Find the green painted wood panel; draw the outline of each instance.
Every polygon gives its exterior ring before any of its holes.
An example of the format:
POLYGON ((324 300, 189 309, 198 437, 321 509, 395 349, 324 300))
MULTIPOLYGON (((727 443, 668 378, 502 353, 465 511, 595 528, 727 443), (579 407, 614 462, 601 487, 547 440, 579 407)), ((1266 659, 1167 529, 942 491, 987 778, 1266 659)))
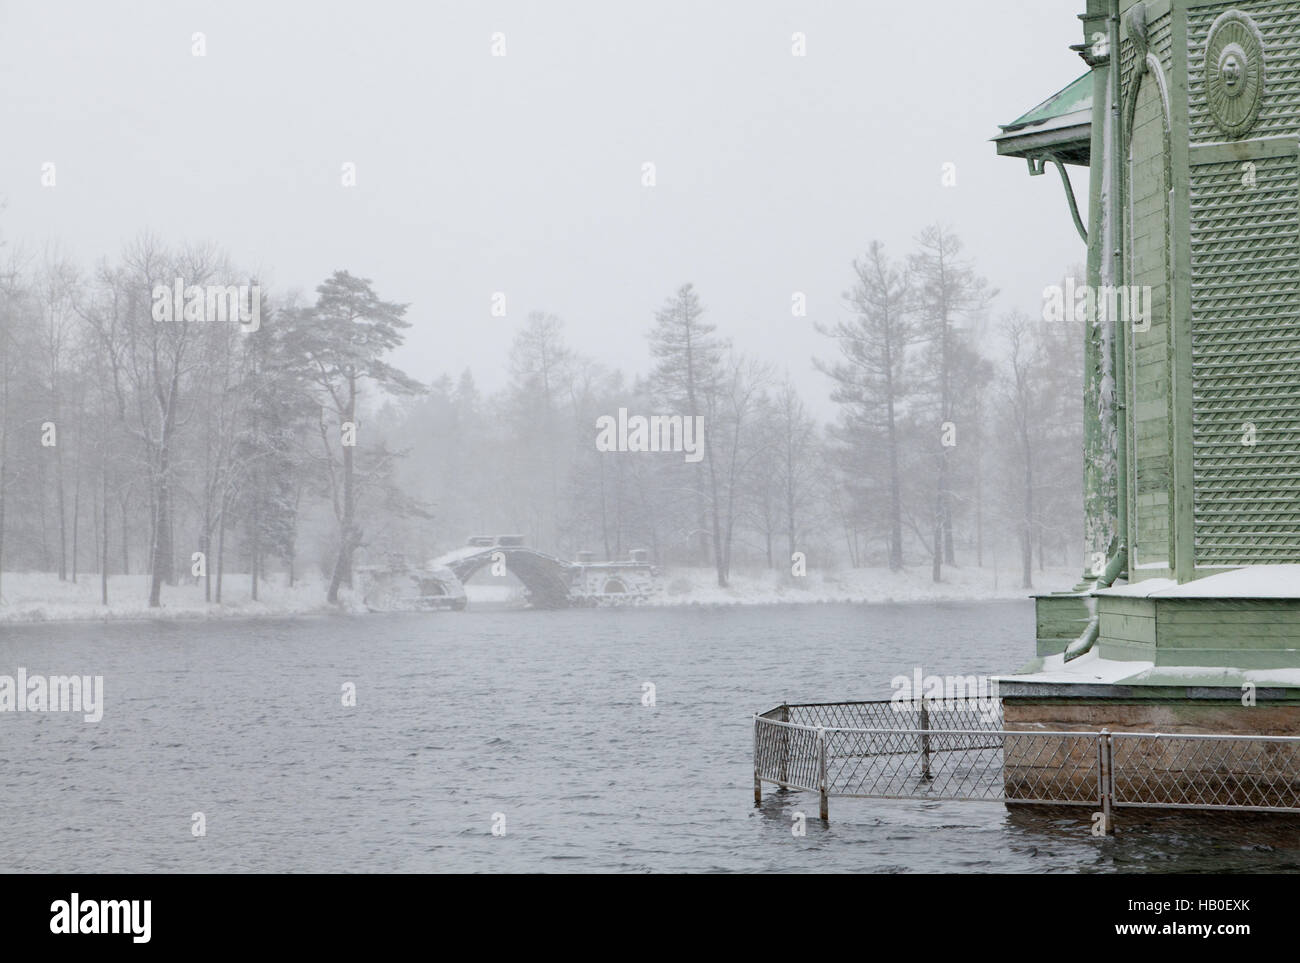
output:
POLYGON ((1131 289, 1150 289, 1150 320, 1138 326, 1135 316, 1126 316, 1131 348, 1132 483, 1130 492, 1136 529, 1132 534, 1131 559, 1135 564, 1170 561, 1170 490, 1171 478, 1169 401, 1168 244, 1169 236, 1167 118, 1160 78, 1150 69, 1138 82, 1131 121, 1128 196, 1127 282, 1131 289))
POLYGON ((1157 643, 1156 619, 1138 616, 1112 614, 1108 613, 1100 615, 1099 622, 1100 635, 1107 639, 1119 641, 1139 642, 1153 644, 1157 643))

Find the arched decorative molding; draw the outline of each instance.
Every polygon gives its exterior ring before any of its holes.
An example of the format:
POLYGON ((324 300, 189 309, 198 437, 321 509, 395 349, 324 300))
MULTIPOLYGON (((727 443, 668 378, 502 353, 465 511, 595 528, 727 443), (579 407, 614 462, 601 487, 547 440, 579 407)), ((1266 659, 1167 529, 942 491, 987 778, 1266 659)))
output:
POLYGON ((1148 22, 1146 6, 1144 0, 1139 0, 1125 14, 1124 23, 1128 36, 1134 46, 1137 69, 1139 76, 1145 68, 1149 45, 1148 22))
POLYGON ((1161 100, 1166 154, 1169 150, 1170 120, 1170 97, 1167 82, 1161 62, 1154 54, 1148 53, 1138 66, 1136 65, 1129 85, 1130 91, 1125 108, 1125 123, 1124 130, 1128 136, 1127 148, 1131 151, 1131 137, 1132 125, 1143 80, 1148 73, 1156 82, 1161 100))
MULTIPOLYGON (((1151 328, 1163 329, 1166 378, 1173 367, 1172 324, 1174 304, 1173 253, 1169 192, 1172 180, 1171 107, 1169 86, 1162 63, 1150 52, 1131 71, 1124 111, 1124 188, 1123 223, 1125 260, 1124 284, 1132 289, 1140 289, 1144 281, 1138 274, 1140 261, 1148 265, 1152 253, 1159 257, 1162 304, 1152 304, 1151 328), (1154 238, 1134 236, 1136 208, 1135 165, 1157 162, 1160 184, 1156 194, 1161 206, 1163 230, 1158 253, 1149 246, 1154 238), (1152 90, 1154 84, 1155 108, 1160 115, 1158 141, 1144 140, 1141 158, 1134 158, 1134 129, 1139 107, 1145 102, 1150 110, 1152 90)), ((1167 543, 1154 543, 1143 535, 1147 524, 1142 517, 1152 509, 1142 508, 1137 497, 1129 499, 1129 564, 1173 564, 1173 518, 1169 519, 1167 543)), ((1124 414, 1130 428, 1127 432, 1129 489, 1136 497, 1146 477, 1139 455, 1138 405, 1130 404, 1124 414)), ((1126 339, 1125 377, 1128 381, 1127 398, 1138 397, 1136 358, 1139 347, 1151 348, 1151 334, 1144 334, 1129 327, 1130 334, 1126 339)), ((1173 410, 1169 406, 1164 415, 1170 465, 1173 457, 1173 410)), ((1173 501, 1172 476, 1167 477, 1165 509, 1172 513, 1173 501)), ((1150 138, 1156 133, 1147 127, 1142 137, 1150 138)), ((1140 213, 1149 217, 1151 210, 1140 213)))

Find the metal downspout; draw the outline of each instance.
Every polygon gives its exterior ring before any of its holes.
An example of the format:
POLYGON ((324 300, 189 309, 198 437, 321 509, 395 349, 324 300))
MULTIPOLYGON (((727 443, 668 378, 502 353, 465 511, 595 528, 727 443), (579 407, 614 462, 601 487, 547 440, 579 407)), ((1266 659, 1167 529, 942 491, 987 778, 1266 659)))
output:
MULTIPOLYGON (((1068 662, 1091 650, 1099 638, 1099 615, 1096 608, 1096 597, 1089 595, 1090 618, 1087 626, 1082 634, 1068 645, 1064 652, 1063 662, 1068 662)), ((1127 549, 1122 543, 1115 555, 1111 558, 1102 574, 1097 580, 1095 588, 1109 588, 1124 570, 1127 564, 1127 549)))

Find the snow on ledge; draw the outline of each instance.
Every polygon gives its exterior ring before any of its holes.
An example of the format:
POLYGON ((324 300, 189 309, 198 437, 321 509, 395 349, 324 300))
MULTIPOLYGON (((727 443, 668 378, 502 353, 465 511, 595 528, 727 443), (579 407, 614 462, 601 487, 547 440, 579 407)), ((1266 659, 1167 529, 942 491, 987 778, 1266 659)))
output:
POLYGON ((1036 682, 1045 683, 1114 684, 1153 668, 1155 663, 1148 661, 1125 661, 1104 659, 1094 650, 1066 663, 1062 653, 1043 657, 1040 668, 1025 674, 1011 674, 995 677, 1000 682, 1036 682))
POLYGON ((1223 686, 1238 688, 1248 682, 1261 687, 1300 687, 1300 668, 1260 669, 1244 669, 1228 666, 1155 666, 1151 661, 1125 661, 1100 658, 1095 649, 1066 664, 1061 654, 1044 657, 1033 672, 995 676, 999 683, 1022 683, 1141 686, 1223 686))
POLYGON ((1149 579, 1114 588, 1097 590, 1096 594, 1102 596, 1157 598, 1300 598, 1300 563, 1250 566, 1209 576, 1180 584, 1168 578, 1149 579))
POLYGON ((1178 583, 1172 579, 1164 578, 1153 578, 1109 588, 1095 590, 1093 594, 1100 596, 1121 597, 1136 597, 1145 598, 1169 589, 1178 587, 1178 583))

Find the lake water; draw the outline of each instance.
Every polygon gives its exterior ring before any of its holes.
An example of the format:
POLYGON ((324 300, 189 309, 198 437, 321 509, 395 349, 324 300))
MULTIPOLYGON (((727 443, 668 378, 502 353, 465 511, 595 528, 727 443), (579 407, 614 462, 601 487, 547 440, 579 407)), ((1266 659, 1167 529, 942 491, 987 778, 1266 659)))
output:
POLYGON ((1030 602, 437 613, 281 620, 0 626, 0 673, 104 675, 106 711, 97 725, 67 713, 0 713, 0 872, 227 871, 981 871, 1280 871, 1300 868, 1300 830, 1279 818, 1119 812, 1115 838, 1093 839, 1086 813, 1009 812, 998 803, 908 802, 832 799, 829 827, 810 817, 804 838, 790 832, 795 812, 817 815, 816 795, 765 789, 761 808, 752 802, 752 713, 786 701, 886 698, 897 674, 995 674, 1023 665, 1033 648, 1030 602), (356 706, 342 705, 346 683, 355 684, 356 706), (646 682, 654 684, 655 705, 642 705, 646 682), (200 811, 206 835, 191 831, 200 811))

